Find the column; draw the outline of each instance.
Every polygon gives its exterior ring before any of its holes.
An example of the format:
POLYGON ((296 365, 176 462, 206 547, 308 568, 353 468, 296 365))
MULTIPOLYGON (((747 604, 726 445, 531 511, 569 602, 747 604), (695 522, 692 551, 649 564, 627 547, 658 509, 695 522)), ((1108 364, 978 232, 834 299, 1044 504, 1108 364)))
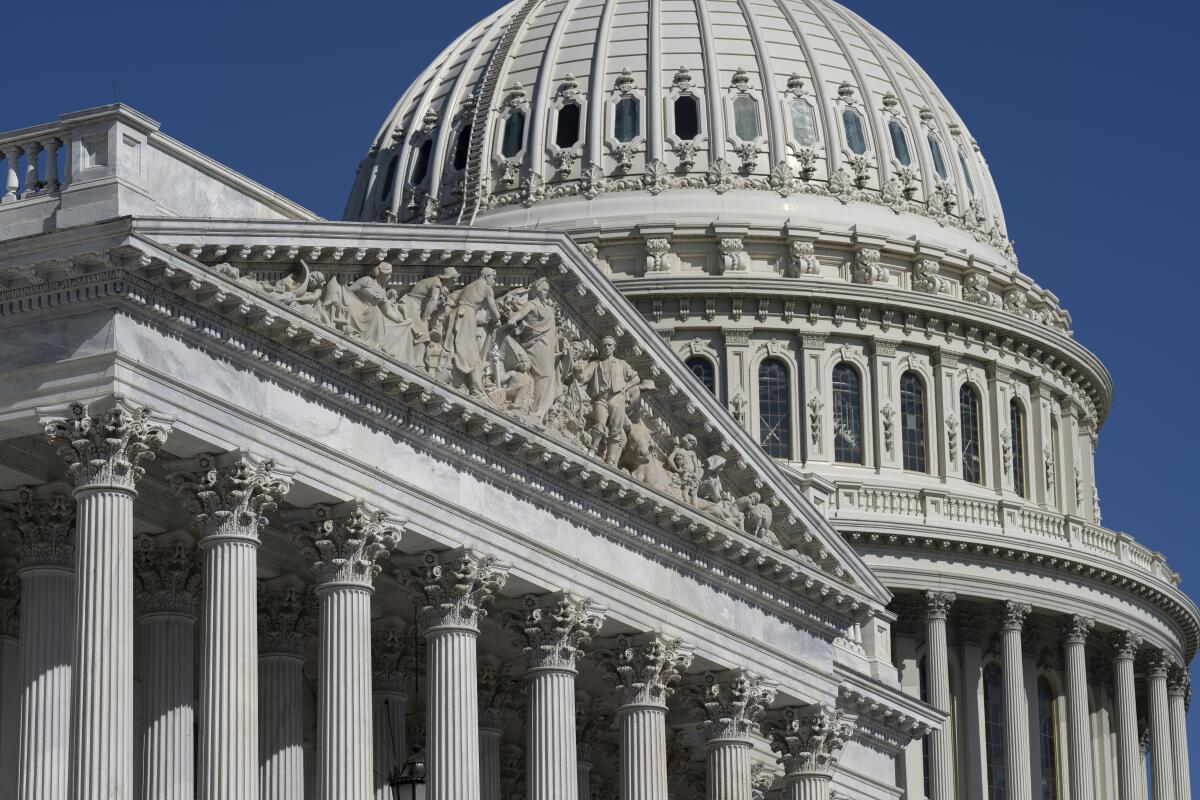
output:
POLYGON ((692 648, 667 635, 652 632, 616 638, 615 647, 603 652, 604 662, 614 675, 619 698, 617 717, 620 729, 619 748, 619 800, 667 800, 666 702, 673 691, 672 686, 692 662, 692 648))
POLYGON ((1175 795, 1178 800, 1188 800, 1192 797, 1190 782, 1186 718, 1187 709, 1190 704, 1190 677, 1186 667, 1173 663, 1168 679, 1168 699, 1170 719, 1173 769, 1175 781, 1175 795))
POLYGON ((407 679, 414 666, 406 625, 400 619, 390 620, 372 635, 372 687, 373 767, 374 800, 394 800, 390 786, 399 776, 409 757, 405 724, 408 699, 406 688, 407 679))
MULTIPOLYGON (((947 637, 946 624, 950 608, 956 599, 956 594, 945 592, 925 592, 922 597, 927 639, 927 674, 929 703, 935 708, 948 714, 951 710, 947 637)), ((952 742, 951 733, 947 724, 929 733, 930 800, 954 800, 955 795, 952 742)))
POLYGON ((854 721, 839 710, 827 707, 815 706, 807 709, 788 708, 771 729, 771 747, 777 752, 784 767, 784 800, 830 800, 830 784, 843 747, 853 737, 854 721))
POLYGON ((589 600, 562 593, 553 593, 539 597, 528 595, 522 600, 523 608, 505 613, 507 626, 524 646, 528 702, 527 800, 578 800, 575 703, 575 685, 578 657, 600 628, 607 610, 589 600))
POLYGON ((1122 631, 1113 634, 1110 640, 1114 664, 1114 687, 1117 727, 1119 793, 1120 800, 1140 800, 1144 796, 1139 748, 1134 661, 1142 643, 1141 637, 1134 632, 1122 631))
POLYGON ((1088 698, 1088 679, 1086 661, 1086 644, 1088 635, 1094 624, 1094 620, 1080 615, 1072 615, 1063 620, 1065 682, 1067 710, 1070 796, 1074 798, 1094 798, 1091 722, 1088 698))
POLYGON ((1176 788, 1173 764, 1174 757, 1171 739, 1171 725, 1167 684, 1170 671, 1175 662, 1167 651, 1155 648, 1149 651, 1147 659, 1147 690, 1149 710, 1153 800, 1177 800, 1175 792, 1176 788))
POLYGON ((596 757, 604 747, 610 746, 613 715, 611 708, 605 703, 583 691, 576 691, 576 727, 578 794, 579 800, 591 800, 591 773, 596 757))
POLYGON ((752 782, 750 756, 753 746, 750 736, 758 729, 758 721, 775 697, 775 687, 757 674, 745 670, 726 673, 707 673, 697 701, 704 715, 700 726, 705 738, 707 800, 752 800, 752 782))
POLYGON ((259 781, 262 800, 290 800, 311 796, 306 793, 303 705, 306 686, 304 671, 305 656, 316 629, 316 600, 298 579, 282 579, 260 585, 257 609, 259 682, 258 690, 259 736, 259 781))
POLYGON ((1005 777, 1009 800, 1032 800, 1028 700, 1025 683, 1022 640, 1022 628, 1032 609, 1028 604, 1006 601, 999 604, 1005 713, 1004 718, 1006 751, 1005 777))
POLYGON ((260 789, 258 742, 259 718, 256 698, 259 687, 257 656, 257 555, 260 528, 266 524, 265 516, 290 487, 289 479, 277 471, 274 462, 236 451, 220 455, 203 454, 192 460, 172 464, 172 482, 185 507, 194 515, 204 562, 204 595, 200 688, 199 800, 239 800, 258 798, 260 789))
POLYGON ((491 600, 506 580, 508 567, 487 556, 465 549, 457 549, 440 553, 430 552, 402 566, 401 577, 424 594, 428 603, 420 610, 420 620, 425 632, 428 658, 427 715, 427 776, 426 797, 430 800, 480 800, 480 780, 476 650, 482 606, 491 600))
POLYGON ((0 565, 0 797, 13 797, 17 796, 18 763, 20 684, 19 662, 20 652, 19 580, 8 564, 0 565))
POLYGON ((500 800, 503 794, 501 743, 503 733, 515 716, 518 699, 518 693, 510 670, 506 669, 498 657, 488 652, 479 656, 478 684, 479 690, 479 733, 481 800, 500 800))
POLYGON ((156 542, 154 537, 143 535, 135 541, 134 562, 140 648, 143 729, 139 732, 142 778, 140 783, 142 800, 192 800, 195 795, 194 769, 195 753, 193 699, 193 649, 197 594, 202 580, 198 553, 190 541, 180 540, 156 542))
POLYGON ((968 614, 960 617, 958 630, 961 644, 960 654, 962 669, 962 717, 959 759, 961 775, 960 788, 965 797, 983 797, 987 795, 984 769, 986 735, 984 728, 982 673, 983 669, 983 630, 988 621, 982 615, 968 614))
POLYGON ((135 484, 145 471, 139 463, 152 457, 165 441, 169 428, 151 421, 145 408, 130 409, 120 404, 93 417, 85 403, 72 403, 69 418, 44 420, 44 431, 74 478, 76 506, 75 611, 72 653, 71 729, 69 795, 74 800, 129 800, 133 793, 133 647, 134 629, 133 576, 133 503, 136 496, 135 484))
POLYGON ((305 558, 311 560, 319 606, 319 641, 320 645, 316 798, 320 800, 364 800, 375 790, 372 769, 373 736, 371 718, 371 602, 375 578, 382 569, 378 562, 388 558, 400 543, 400 529, 390 524, 383 513, 356 500, 330 508, 319 506, 310 511, 312 519, 290 525, 289 532, 300 545, 305 558))
POLYGON ((75 583, 74 568, 74 502, 56 487, 20 488, 7 494, 3 510, 8 529, 7 538, 14 545, 20 583, 20 628, 25 632, 19 648, 19 705, 17 755, 17 792, 12 796, 27 800, 66 800, 70 757, 71 657, 75 583))

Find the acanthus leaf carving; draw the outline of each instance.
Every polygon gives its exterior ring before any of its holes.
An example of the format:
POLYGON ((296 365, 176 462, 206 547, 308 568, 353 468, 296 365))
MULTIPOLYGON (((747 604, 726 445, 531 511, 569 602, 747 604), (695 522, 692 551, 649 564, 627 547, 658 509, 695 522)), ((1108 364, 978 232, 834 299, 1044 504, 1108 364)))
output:
POLYGON ((522 599, 520 608, 507 610, 504 623, 514 634, 514 643, 523 649, 530 669, 547 668, 574 670, 578 659, 586 646, 599 631, 607 610, 589 600, 561 593, 540 597, 529 594, 522 599))
POLYGON ((22 486, 10 493, 14 495, 11 502, 0 502, 0 519, 4 524, 6 537, 13 547, 19 570, 32 567, 59 567, 73 570, 75 563, 74 534, 76 502, 63 491, 40 492, 30 487, 22 486))
POLYGON ((278 470, 274 461, 261 459, 240 451, 219 455, 201 454, 190 460, 169 465, 172 470, 170 477, 173 488, 187 509, 194 517, 194 526, 206 536, 241 538, 258 541, 258 529, 266 525, 266 515, 276 507, 278 500, 288 493, 291 485, 290 476, 278 470))
POLYGON ((76 402, 71 404, 69 418, 47 420, 44 424, 45 434, 67 465, 68 472, 79 487, 94 486, 113 486, 131 490, 145 471, 142 462, 153 459, 155 452, 164 444, 170 426, 151 421, 148 408, 127 408, 119 400, 116 406, 95 416, 91 415, 87 404, 76 402))
POLYGON ((356 500, 334 507, 318 505, 290 516, 293 521, 288 527, 288 533, 301 550, 304 557, 312 563, 311 569, 320 586, 330 584, 356 584, 370 588, 381 569, 378 562, 388 558, 399 544, 401 532, 382 512, 356 500))
POLYGON ((134 584, 139 612, 143 614, 153 613, 194 614, 202 580, 202 564, 199 550, 183 540, 159 544, 154 537, 142 533, 134 542, 134 584))
POLYGON ((485 606, 492 602, 507 580, 508 566, 491 557, 466 549, 459 549, 440 552, 427 552, 417 557, 404 559, 398 568, 398 577, 426 600, 418 614, 424 627, 453 626, 476 629, 480 618, 487 615, 485 606))
POLYGON ((855 728, 854 719, 838 709, 818 706, 810 709, 785 708, 782 718, 776 721, 770 728, 772 749, 779 754, 786 773, 832 775, 835 769, 843 747, 853 736, 855 728))
POLYGON ((681 675, 693 661, 692 648, 673 637, 658 633, 650 633, 631 636, 619 636, 611 647, 598 650, 602 662, 609 670, 608 675, 618 691, 622 705, 665 705, 681 675))

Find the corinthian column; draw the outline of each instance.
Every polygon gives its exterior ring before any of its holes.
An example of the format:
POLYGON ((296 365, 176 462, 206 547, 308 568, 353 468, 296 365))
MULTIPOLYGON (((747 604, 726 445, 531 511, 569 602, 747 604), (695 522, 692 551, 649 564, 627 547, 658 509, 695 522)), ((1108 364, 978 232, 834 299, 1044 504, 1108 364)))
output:
POLYGON ((21 628, 24 632, 20 650, 20 695, 17 796, 23 800, 66 800, 70 760, 71 657, 75 583, 74 568, 74 503, 63 493, 54 489, 39 490, 23 487, 9 494, 14 503, 3 505, 8 540, 14 545, 21 585, 21 628))
POLYGON ((820 706, 807 709, 786 708, 782 718, 771 727, 771 744, 774 751, 780 754, 784 770, 784 800, 829 800, 832 778, 843 747, 852 737, 854 732, 854 721, 839 710, 820 706))
POLYGON ((1029 604, 1007 601, 1000 604, 1004 701, 1005 761, 1005 776, 1009 800, 1032 800, 1032 790, 1027 692, 1025 687, 1022 640, 1022 628, 1032 609, 1029 604))
POLYGON ((8 564, 0 565, 0 797, 17 797, 18 763, 20 685, 19 679, 20 637, 19 580, 8 564))
MULTIPOLYGON (((956 594, 945 592, 926 592, 922 595, 927 641, 927 674, 929 703, 937 709, 948 714, 951 708, 946 621, 951 607, 956 599, 956 594)), ((955 800, 954 759, 949 724, 931 731, 929 735, 929 762, 930 800, 955 800)))
POLYGON ((1068 719, 1069 778, 1072 798, 1086 798, 1095 796, 1092 763, 1092 743, 1086 660, 1086 643, 1088 635, 1094 624, 1094 619, 1072 614, 1063 621, 1066 696, 1068 719))
POLYGON ((378 562, 389 557, 400 541, 400 530, 386 521, 384 514, 356 500, 331 508, 319 506, 310 511, 311 520, 291 525, 289 531, 313 564, 320 619, 319 639, 320 647, 317 771, 317 800, 363 800, 373 793, 371 702, 371 601, 374 580, 381 570, 378 562))
POLYGON ((576 696, 577 756, 578 796, 580 800, 591 800, 591 772, 595 758, 601 749, 610 743, 613 715, 609 706, 585 692, 579 691, 576 696))
POLYGON ((1187 709, 1190 703, 1190 675, 1185 667, 1174 664, 1168 678, 1168 695, 1175 788, 1177 800, 1187 800, 1192 797, 1189 772, 1190 766, 1188 751, 1186 717, 1187 709))
POLYGON ((305 591, 299 580, 283 580, 260 586, 257 611, 258 618, 259 686, 258 692, 260 780, 261 800, 291 800, 305 797, 304 731, 303 712, 305 686, 304 663, 309 643, 316 630, 315 596, 305 591))
POLYGON ((707 800, 752 800, 752 781, 750 757, 752 746, 750 736, 757 728, 757 723, 776 695, 774 686, 757 674, 745 671, 706 674, 697 699, 704 716, 701 727, 704 733, 707 768, 706 774, 707 800))
POLYGON ((567 594, 556 593, 540 597, 525 596, 522 609, 506 613, 506 623, 524 645, 528 697, 527 800, 578 800, 575 704, 575 686, 577 660, 583 648, 599 630, 607 610, 591 601, 567 594))
POLYGON ((200 774, 199 800, 241 800, 259 797, 258 708, 253 699, 258 693, 256 578, 260 528, 266 525, 265 515, 290 488, 290 480, 278 472, 274 463, 238 451, 222 455, 202 455, 190 461, 174 463, 172 481, 186 508, 195 515, 195 525, 201 534, 199 545, 204 557, 204 603, 201 670, 199 768, 200 774))
POLYGON ((129 800, 133 793, 133 523, 134 486, 145 470, 139 463, 152 457, 165 441, 168 428, 151 422, 146 409, 129 409, 121 405, 92 417, 86 404, 73 403, 68 418, 44 421, 45 433, 65 462, 75 483, 76 515, 76 581, 74 635, 72 650, 71 734, 69 786, 71 800, 129 800))
POLYGON ((1176 788, 1173 761, 1167 680, 1174 661, 1164 649, 1153 649, 1147 655, 1147 690, 1149 710, 1153 800, 1177 800, 1175 792, 1176 788))
POLYGON ((399 776, 409 756, 405 723, 408 698, 406 691, 406 681, 414 665, 414 657, 410 650, 406 624, 399 620, 394 620, 374 633, 372 639, 372 683, 373 767, 374 800, 394 800, 389 782, 399 776))
POLYGON ((667 800, 666 702, 673 691, 672 686, 692 662, 692 648, 669 636, 659 633, 646 633, 638 635, 617 637, 613 648, 603 652, 605 664, 612 670, 620 699, 617 713, 620 729, 620 800, 667 800))
POLYGON ((499 658, 492 654, 486 653, 479 656, 478 680, 479 704, 480 790, 482 800, 501 800, 503 793, 501 743, 504 730, 514 718, 518 700, 516 687, 510 669, 503 666, 499 658))
POLYGON ((430 552, 405 564, 400 575, 423 593, 428 602, 420 611, 420 621, 425 631, 428 655, 427 720, 427 799, 432 800, 480 800, 480 781, 476 652, 480 616, 487 614, 483 607, 505 583, 508 567, 487 556, 466 549, 458 549, 439 553, 430 552))
POLYGON ((190 542, 178 541, 161 544, 145 534, 136 540, 134 559, 140 645, 143 728, 141 732, 141 800, 191 800, 195 797, 194 778, 193 642, 197 594, 201 581, 198 553, 190 542))
POLYGON ((1119 778, 1120 800, 1140 800, 1144 795, 1143 775, 1139 750, 1134 662, 1143 639, 1133 632, 1124 631, 1112 634, 1110 641, 1114 664, 1113 677, 1117 724, 1118 772, 1119 778))

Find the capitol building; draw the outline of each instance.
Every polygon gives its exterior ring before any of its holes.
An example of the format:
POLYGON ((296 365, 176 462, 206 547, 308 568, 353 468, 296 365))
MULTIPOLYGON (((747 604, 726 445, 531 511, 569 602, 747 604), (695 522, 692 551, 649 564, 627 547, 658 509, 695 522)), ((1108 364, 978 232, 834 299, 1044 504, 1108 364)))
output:
POLYGON ((1036 253, 1020 266, 977 138, 918 64, 882 33, 833 0, 515 0, 467 30, 410 84, 365 149, 341 221, 327 221, 167 135, 151 117, 116 103, 0 135, 0 798, 52 800, 1190 800, 1187 667, 1200 645, 1200 613, 1163 556, 1103 524, 1093 455, 1114 395, 1105 366, 1074 337, 1066 301, 1034 280, 1036 253))

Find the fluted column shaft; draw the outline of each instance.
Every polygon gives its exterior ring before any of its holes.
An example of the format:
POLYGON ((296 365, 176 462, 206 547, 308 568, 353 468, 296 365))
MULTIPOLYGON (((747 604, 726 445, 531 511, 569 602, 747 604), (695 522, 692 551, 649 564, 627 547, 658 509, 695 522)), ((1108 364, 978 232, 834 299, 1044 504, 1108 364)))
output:
POLYGON ((471 625, 441 625, 428 628, 426 636, 428 654, 427 723, 427 791, 429 800, 480 800, 477 668, 476 655, 478 629, 471 625))
POLYGON ((1115 705, 1117 728, 1119 794, 1120 800, 1141 800, 1144 795, 1144 787, 1137 722, 1136 691, 1134 668, 1134 660, 1141 641, 1140 637, 1130 633, 1119 633, 1113 639, 1115 705))
POLYGON ((829 800, 832 779, 830 775, 816 773, 785 776, 785 785, 784 796, 786 800, 829 800))
POLYGON ((371 590, 369 586, 346 582, 321 585, 317 590, 320 610, 320 652, 317 772, 317 800, 362 800, 372 794, 371 647, 371 590))
POLYGON ((1073 615, 1066 620, 1064 626, 1064 657, 1066 698, 1068 725, 1069 778, 1072 798, 1088 798, 1094 796, 1091 723, 1088 699, 1088 681, 1086 661, 1086 643, 1088 634, 1094 623, 1091 619, 1073 615))
POLYGON ((21 589, 20 703, 18 737, 18 796, 22 800, 66 800, 68 789, 71 731, 71 670, 75 577, 71 569, 51 566, 31 566, 21 570, 21 589))
POLYGON ((291 800, 305 797, 304 733, 303 718, 304 689, 303 658, 299 653, 275 652, 262 654, 259 658, 259 675, 260 753, 261 763, 260 770, 261 800, 291 800))
POLYGON ((1186 668, 1177 665, 1173 670, 1168 688, 1168 695, 1175 788, 1177 800, 1188 800, 1192 797, 1190 782, 1190 767, 1188 751, 1186 718, 1190 681, 1186 668))
POLYGON ((195 796, 195 755, 193 702, 194 638, 194 616, 180 613, 155 613, 140 618, 143 714, 145 721, 141 742, 141 797, 145 800, 192 800, 195 796))
POLYGON ((14 636, 0 636, 0 797, 17 797, 20 717, 20 641, 14 636))
POLYGON ((380 691, 376 688, 372 696, 374 800, 394 800, 388 781, 394 771, 398 772, 403 769, 408 757, 405 716, 408 699, 405 694, 393 691, 380 691))
POLYGON ((750 756, 752 745, 748 739, 740 738, 729 738, 711 739, 706 742, 707 780, 707 800, 751 800, 751 771, 750 756))
POLYGON ((1149 705, 1150 742, 1153 800, 1176 800, 1176 791, 1167 680, 1171 664, 1169 656, 1162 649, 1151 652, 1147 672, 1147 690, 1149 705))
POLYGON ((666 703, 641 703, 622 705, 617 712, 620 729, 620 800, 667 800, 666 715, 666 703))
POLYGON ((546 666, 530 669, 526 674, 528 682, 529 712, 528 782, 527 797, 531 800, 578 800, 578 783, 576 749, 575 690, 576 670, 546 666))
POLYGON ((1003 604, 1001 632, 1005 719, 1005 774, 1009 800, 1032 800, 1032 790, 1028 709, 1028 701, 1025 682, 1021 634, 1024 623, 1031 609, 1028 605, 1010 602, 1003 604))
POLYGON ((592 765, 590 761, 577 761, 577 777, 578 789, 577 791, 579 800, 591 800, 591 787, 590 780, 592 765))
MULTIPOLYGON (((939 592, 927 592, 924 597, 924 605, 927 641, 927 673, 929 703, 939 710, 949 714, 951 704, 946 623, 950 608, 956 598, 954 594, 939 592)), ((954 800, 955 795, 952 742, 948 725, 936 729, 929 734, 929 744, 930 794, 931 800, 954 800)))
POLYGON ((502 788, 500 745, 502 734, 501 729, 486 727, 481 727, 479 731, 480 753, 480 794, 481 800, 501 800, 502 788))

